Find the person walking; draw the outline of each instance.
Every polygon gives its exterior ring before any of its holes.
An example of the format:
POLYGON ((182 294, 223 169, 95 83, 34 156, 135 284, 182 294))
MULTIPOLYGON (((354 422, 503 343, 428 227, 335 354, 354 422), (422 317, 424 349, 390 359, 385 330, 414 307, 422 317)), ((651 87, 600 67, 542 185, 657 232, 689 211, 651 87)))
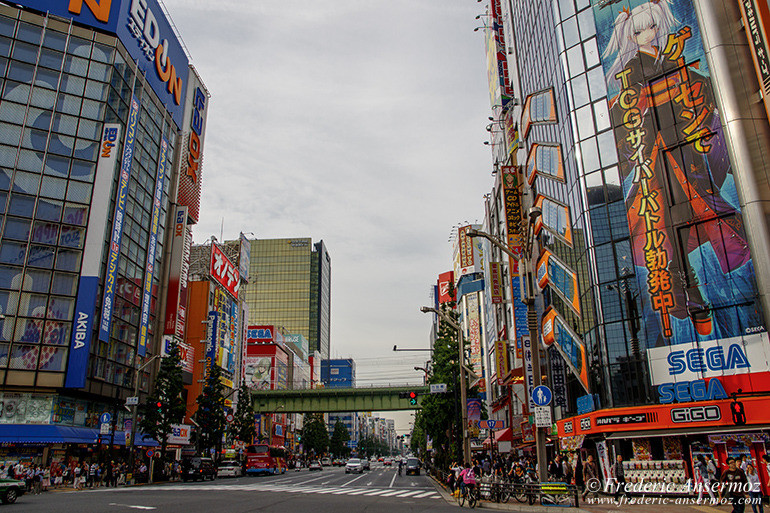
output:
POLYGON ((738 465, 735 459, 731 457, 727 459, 728 468, 722 474, 721 479, 722 487, 720 491, 720 499, 723 495, 729 500, 732 505, 732 513, 744 513, 745 507, 744 499, 745 495, 744 490, 748 483, 746 475, 742 469, 738 465))
POLYGON ((616 462, 611 469, 611 476, 614 480, 616 485, 614 497, 615 502, 619 502, 619 497, 622 491, 623 495, 625 495, 625 477, 623 465, 623 460, 622 455, 618 454, 616 458, 616 462))
POLYGON ((764 513, 763 504, 763 499, 759 474, 752 463, 747 463, 746 476, 748 482, 750 503, 753 511, 753 513, 764 513))
POLYGON ((593 483, 598 483, 598 470, 592 454, 589 454, 582 466, 583 491, 582 496, 584 502, 589 494, 590 493, 594 493, 595 498, 598 494, 599 486, 593 483))
POLYGON ((712 479, 709 473, 708 466, 703 455, 698 455, 695 467, 696 473, 696 484, 698 491, 698 504, 702 500, 704 488, 706 489, 712 501, 713 502, 717 500, 713 491, 712 479))

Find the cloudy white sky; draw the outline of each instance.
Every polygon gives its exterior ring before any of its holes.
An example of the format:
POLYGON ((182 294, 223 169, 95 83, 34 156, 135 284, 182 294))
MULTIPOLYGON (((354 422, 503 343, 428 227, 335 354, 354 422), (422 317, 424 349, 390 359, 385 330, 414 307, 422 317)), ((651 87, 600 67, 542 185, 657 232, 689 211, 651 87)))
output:
POLYGON ((452 245, 447 241, 454 225, 483 218, 482 196, 492 188, 490 151, 483 144, 490 112, 483 31, 473 32, 485 4, 467 0, 164 0, 199 72, 211 94, 204 157, 203 200, 200 223, 193 229, 196 243, 212 235, 233 239, 241 232, 253 232, 257 238, 306 237, 325 241, 332 258, 332 356, 356 358, 359 384, 421 382, 421 375, 412 368, 425 362, 427 353, 393 353, 392 346, 427 348, 431 319, 418 308, 430 303, 430 288, 439 274, 451 268, 452 245))

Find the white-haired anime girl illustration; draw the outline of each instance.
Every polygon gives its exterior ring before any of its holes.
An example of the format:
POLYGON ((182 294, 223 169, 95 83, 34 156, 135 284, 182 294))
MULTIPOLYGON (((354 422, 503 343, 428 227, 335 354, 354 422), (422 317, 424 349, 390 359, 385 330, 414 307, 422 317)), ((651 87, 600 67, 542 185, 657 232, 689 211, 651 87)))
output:
MULTIPOLYGON (((640 286, 646 293, 645 321, 648 343, 659 345, 735 335, 739 327, 735 320, 742 317, 751 324, 751 309, 738 306, 741 302, 749 303, 752 288, 753 274, 739 210, 732 198, 736 197, 730 162, 702 49, 695 27, 679 21, 672 10, 675 1, 680 17, 688 18, 689 0, 628 0, 634 8, 625 7, 615 16, 609 40, 602 54, 620 166, 622 171, 634 262, 640 286), (720 287, 730 292, 720 295, 713 293, 720 287)), ((597 6, 598 11, 609 6, 610 2, 597 6)))
POLYGON ((616 53, 615 60, 606 74, 608 87, 620 85, 616 75, 625 68, 629 61, 637 56, 642 59, 649 58, 653 60, 653 64, 660 66, 662 59, 661 50, 665 47, 669 35, 678 23, 670 9, 670 0, 654 0, 642 4, 631 10, 623 9, 615 19, 612 36, 603 54, 604 59, 609 59, 616 53))

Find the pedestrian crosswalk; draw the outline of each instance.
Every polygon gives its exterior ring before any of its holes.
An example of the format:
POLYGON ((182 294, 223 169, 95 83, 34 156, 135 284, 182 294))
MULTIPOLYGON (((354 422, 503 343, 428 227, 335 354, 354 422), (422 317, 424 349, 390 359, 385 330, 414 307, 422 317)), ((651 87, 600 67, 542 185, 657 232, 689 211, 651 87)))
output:
POLYGON ((163 485, 148 487, 134 487, 132 491, 146 490, 151 491, 250 491, 292 493, 341 495, 360 496, 370 496, 417 499, 438 499, 442 497, 436 490, 391 488, 355 487, 339 487, 318 485, 255 483, 253 484, 209 484, 163 485))

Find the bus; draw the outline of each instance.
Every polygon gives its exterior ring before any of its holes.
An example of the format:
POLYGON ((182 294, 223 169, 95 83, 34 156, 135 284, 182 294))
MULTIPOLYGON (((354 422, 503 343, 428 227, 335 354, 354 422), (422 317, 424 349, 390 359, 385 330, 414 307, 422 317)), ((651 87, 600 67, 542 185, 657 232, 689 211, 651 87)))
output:
POLYGON ((265 444, 254 444, 246 447, 244 455, 245 457, 245 470, 246 474, 257 474, 261 473, 274 474, 281 474, 286 472, 286 458, 287 452, 284 447, 265 444))

